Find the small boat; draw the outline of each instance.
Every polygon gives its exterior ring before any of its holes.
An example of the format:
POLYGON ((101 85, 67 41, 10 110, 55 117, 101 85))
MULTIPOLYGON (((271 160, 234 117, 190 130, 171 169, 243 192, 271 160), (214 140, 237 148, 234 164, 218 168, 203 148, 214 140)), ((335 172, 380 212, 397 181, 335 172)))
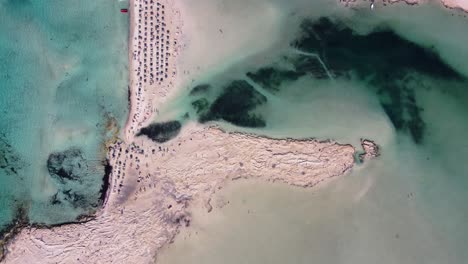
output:
POLYGON ((120 9, 120 12, 123 13, 127 13, 128 11, 128 9, 120 9))

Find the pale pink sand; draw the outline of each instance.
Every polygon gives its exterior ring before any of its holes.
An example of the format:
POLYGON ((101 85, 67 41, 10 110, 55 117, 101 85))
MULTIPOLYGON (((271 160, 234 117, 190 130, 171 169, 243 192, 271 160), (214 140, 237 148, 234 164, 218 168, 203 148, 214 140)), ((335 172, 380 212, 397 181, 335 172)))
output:
POLYGON ((130 106, 129 115, 122 135, 126 142, 131 142, 136 132, 142 127, 146 126, 159 111, 158 107, 167 100, 170 95, 176 91, 173 88, 176 81, 176 63, 175 59, 180 49, 181 45, 178 41, 180 34, 181 17, 179 11, 174 8, 173 0, 154 0, 154 5, 146 10, 145 0, 130 0, 130 13, 129 56, 130 106), (162 76, 155 76, 155 72, 162 70, 162 76), (160 32, 157 34, 154 28, 158 24, 160 32), (159 70, 156 69, 156 62, 160 63, 159 68, 159 70), (141 14, 139 11, 141 3, 142 9, 141 14), (164 36, 162 33, 164 24, 164 36), (152 59, 153 66, 150 65, 152 59), (145 17, 147 17, 145 26, 145 17), (159 12, 159 16, 155 15, 159 12), (169 29, 169 33, 165 32, 169 29), (163 78, 162 82, 159 78, 163 78), (154 75, 152 78, 150 74, 154 75))
POLYGON ((466 12, 468 12, 468 0, 441 0, 444 5, 449 8, 460 9, 466 12))
POLYGON ((193 123, 185 126, 177 138, 164 144, 156 145, 147 139, 138 139, 136 144, 143 147, 124 152, 132 146, 121 143, 122 151, 119 159, 114 160, 114 172, 118 167, 115 163, 126 160, 125 176, 120 175, 121 182, 115 179, 105 208, 99 212, 95 220, 81 224, 75 224, 46 229, 24 228, 9 245, 5 263, 152 263, 159 249, 174 238, 180 225, 190 223, 190 215, 187 209, 190 202, 194 200, 206 201, 208 211, 210 196, 227 181, 241 177, 246 178, 253 177, 267 181, 278 181, 300 186, 312 186, 332 177, 342 175, 350 171, 354 163, 354 147, 347 145, 340 145, 334 142, 319 142, 312 140, 277 140, 241 134, 228 134, 216 128, 204 127, 193 123), (156 154, 151 154, 154 147, 156 154))

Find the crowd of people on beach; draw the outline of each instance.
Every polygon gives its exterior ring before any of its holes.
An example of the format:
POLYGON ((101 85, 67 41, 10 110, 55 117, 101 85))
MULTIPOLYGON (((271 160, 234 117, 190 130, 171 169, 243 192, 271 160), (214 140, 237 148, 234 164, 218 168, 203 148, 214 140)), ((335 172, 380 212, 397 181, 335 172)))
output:
MULTIPOLYGON (((146 191, 146 187, 150 188, 154 188, 156 185, 154 181, 153 172, 150 172, 149 165, 156 155, 163 156, 175 151, 175 147, 171 144, 168 146, 158 146, 154 145, 151 149, 145 149, 144 145, 141 146, 137 144, 133 143, 129 145, 126 144, 122 141, 118 141, 109 147, 109 155, 112 162, 112 175, 111 184, 113 193, 120 194, 124 187, 127 174, 131 174, 136 179, 136 183, 139 187, 136 194, 143 191, 146 191)), ((180 146, 181 142, 177 145, 180 146)))
POLYGON ((177 43, 171 32, 170 26, 166 19, 168 10, 163 0, 135 0, 133 10, 135 24, 132 38, 132 54, 134 77, 134 89, 131 90, 131 95, 135 99, 131 101, 134 104, 131 119, 132 124, 126 133, 132 134, 138 130, 144 122, 148 120, 157 109, 153 108, 151 100, 155 95, 155 91, 163 86, 165 81, 174 74, 171 69, 170 61, 172 49, 177 43), (150 93, 154 96, 146 96, 150 93))
POLYGON ((133 27, 130 46, 131 57, 132 81, 129 88, 130 110, 130 117, 126 126, 127 141, 118 141, 109 147, 109 157, 111 161, 112 171, 110 182, 111 192, 120 195, 125 195, 125 187, 129 184, 126 180, 130 173, 134 177, 139 188, 154 187, 153 176, 146 169, 148 165, 148 157, 156 155, 165 155, 166 149, 154 146, 150 149, 137 145, 133 138, 137 131, 151 118, 159 111, 153 106, 154 100, 165 95, 175 75, 175 69, 171 59, 175 55, 177 48, 177 37, 180 27, 172 28, 172 22, 171 9, 165 0, 135 0, 131 8, 133 27))

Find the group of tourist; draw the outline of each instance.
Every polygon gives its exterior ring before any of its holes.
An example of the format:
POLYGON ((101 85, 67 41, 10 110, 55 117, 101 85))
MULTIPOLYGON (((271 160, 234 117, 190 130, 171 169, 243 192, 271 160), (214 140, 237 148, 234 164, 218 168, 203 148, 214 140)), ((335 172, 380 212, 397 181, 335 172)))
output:
POLYGON ((137 88, 132 95, 136 98, 132 119, 133 126, 130 127, 130 134, 134 133, 140 126, 144 122, 157 110, 151 108, 151 102, 147 102, 143 93, 148 93, 148 88, 151 90, 156 90, 156 85, 161 86, 164 81, 168 79, 170 62, 169 61, 171 54, 171 46, 175 40, 171 36, 171 32, 166 22, 166 8, 161 0, 136 0, 134 6, 134 10, 133 14, 137 17, 137 23, 134 29, 132 54, 135 67, 134 72, 136 77, 134 81, 137 88))

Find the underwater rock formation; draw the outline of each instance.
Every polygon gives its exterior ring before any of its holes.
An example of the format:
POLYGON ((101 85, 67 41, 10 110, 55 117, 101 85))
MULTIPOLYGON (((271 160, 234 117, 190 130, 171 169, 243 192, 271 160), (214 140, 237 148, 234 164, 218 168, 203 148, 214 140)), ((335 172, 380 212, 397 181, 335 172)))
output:
POLYGON ((366 139, 361 139, 361 145, 364 151, 364 152, 358 155, 358 158, 361 163, 372 159, 380 156, 380 148, 374 141, 366 139))
POLYGON ((181 123, 178 121, 168 121, 170 122, 159 123, 155 123, 141 129, 137 134, 137 136, 145 135, 146 136, 155 142, 159 143, 163 143, 168 141, 174 138, 179 134, 181 127, 181 123))

